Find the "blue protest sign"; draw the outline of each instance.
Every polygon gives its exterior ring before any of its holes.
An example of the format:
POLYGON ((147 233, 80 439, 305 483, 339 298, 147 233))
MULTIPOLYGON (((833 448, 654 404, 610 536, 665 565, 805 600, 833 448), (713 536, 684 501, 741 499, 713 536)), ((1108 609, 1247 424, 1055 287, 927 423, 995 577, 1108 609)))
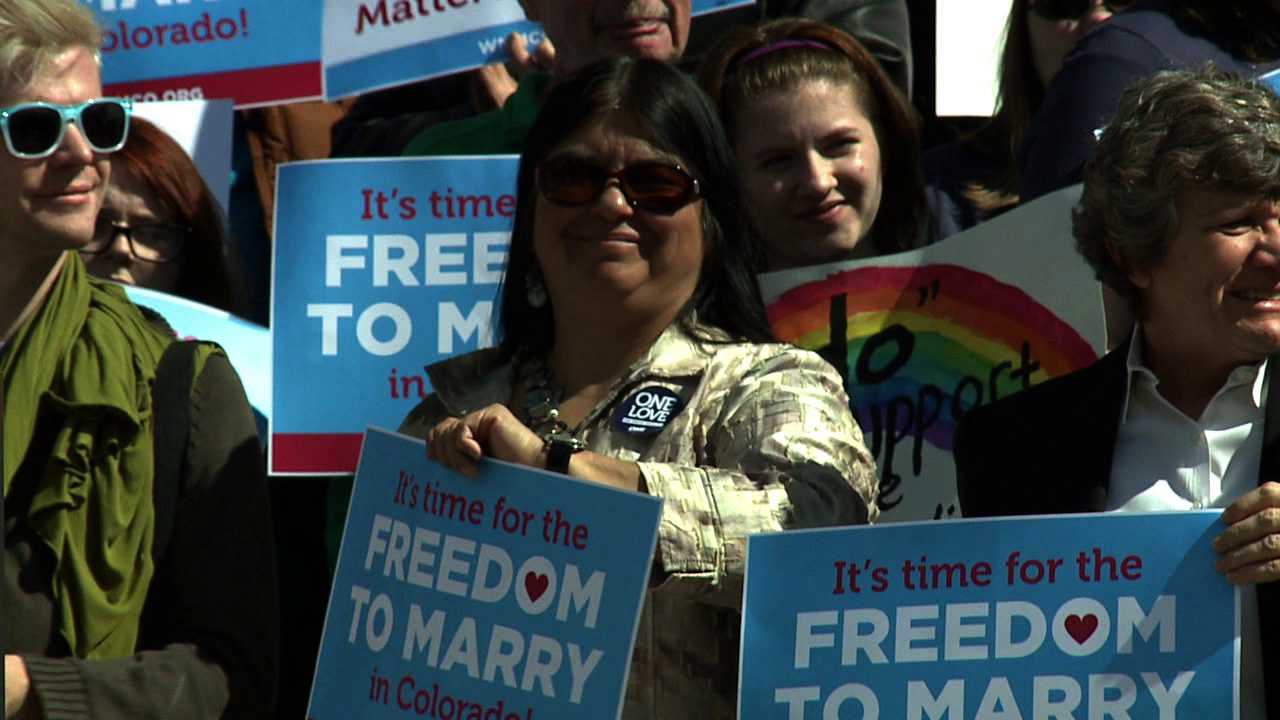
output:
POLYGON ((307 715, 315 720, 423 717, 510 720, 600 720, 620 717, 630 659, 656 539, 661 503, 660 499, 494 461, 482 461, 477 478, 466 478, 426 459, 423 442, 370 428, 357 471, 307 715))
POLYGON ((692 5, 692 15, 699 15, 742 6, 755 4, 755 0, 693 0, 692 5))
POLYGON ((408 2, 398 3, 387 0, 325 0, 323 53, 325 94, 327 98, 337 98, 450 73, 501 60, 505 53, 505 38, 512 32, 523 32, 535 43, 542 41, 538 26, 526 21, 518 3, 513 1, 478 3, 419 2, 416 7, 408 2))
POLYGON ((179 297, 141 287, 125 285, 124 289, 131 301, 158 312, 181 338, 214 341, 223 348, 240 378, 250 403, 257 412, 269 421, 271 414, 270 337, 268 329, 221 310, 179 297))
POLYGON ((102 51, 104 92, 144 100, 172 100, 233 98, 238 107, 320 97, 321 93, 321 8, 312 0, 274 0, 267 2, 248 0, 84 0, 91 5, 104 31, 102 51))
POLYGON ((371 424, 395 428, 430 389, 423 367, 445 357, 492 344, 491 315, 505 264, 515 206, 515 157, 492 157, 314 161, 282 165, 278 169, 272 295, 273 416, 268 449, 272 473, 349 474, 355 470, 363 429, 371 424))
POLYGON ((752 536, 748 543, 739 706, 739 719, 876 718, 1230 718, 1236 703, 1234 683, 1238 666, 1238 593, 1215 570, 1211 541, 1222 529, 1219 510, 924 522, 752 536))
MULTIPOLYGON (((323 26, 324 93, 327 98, 334 99, 461 71, 508 59, 506 40, 513 33, 522 33, 532 46, 544 39, 539 25, 528 21, 516 0, 480 3, 476 0, 364 0, 325 0, 323 26)), ((755 0, 694 0, 692 8, 694 15, 752 4, 755 0)))

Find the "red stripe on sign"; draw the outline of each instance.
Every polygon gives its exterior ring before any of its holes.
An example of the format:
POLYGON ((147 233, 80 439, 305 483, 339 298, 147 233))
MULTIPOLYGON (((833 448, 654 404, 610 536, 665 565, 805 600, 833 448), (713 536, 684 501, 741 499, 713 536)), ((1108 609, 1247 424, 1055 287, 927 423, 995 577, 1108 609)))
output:
POLYGON ((103 89, 107 95, 132 97, 136 100, 159 100, 233 98, 237 107, 315 98, 322 95, 322 68, 319 61, 227 72, 203 74, 110 84, 103 89))
POLYGON ((349 474, 355 473, 361 450, 363 434, 343 433, 273 433, 271 437, 272 448, 272 466, 270 471, 274 473, 349 474))

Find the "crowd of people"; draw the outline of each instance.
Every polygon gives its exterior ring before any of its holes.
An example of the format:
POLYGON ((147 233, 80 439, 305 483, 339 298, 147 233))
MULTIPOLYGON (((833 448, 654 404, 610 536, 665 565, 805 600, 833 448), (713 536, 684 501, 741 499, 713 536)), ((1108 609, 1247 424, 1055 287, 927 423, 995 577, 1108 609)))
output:
MULTIPOLYGON (((757 532, 876 523, 878 474, 846 395, 848 369, 774 339, 755 278, 758 273, 896 253, 932 244, 1055 189, 1084 182, 1072 220, 1078 250, 1134 320, 1097 364, 971 411, 956 430, 955 457, 964 516, 1222 508, 1215 569, 1243 592, 1240 717, 1252 720, 1280 713, 1280 399, 1271 402, 1270 360, 1280 349, 1280 97, 1256 79, 1280 66, 1280 0, 1014 0, 1008 19, 997 109, 988 122, 942 146, 923 148, 907 0, 760 0, 750 8, 693 20, 690 0, 520 0, 526 16, 543 24, 547 40, 533 52, 513 37, 511 63, 334 104, 243 110, 237 137, 253 169, 311 156, 520 154, 514 226, 495 319, 498 345, 428 367, 433 392, 405 418, 400 432, 427 439, 427 457, 466 476, 491 457, 665 500, 622 713, 626 719, 733 718, 737 695, 738 637, 746 538, 757 532), (613 411, 639 386, 676 398, 681 412, 657 432, 618 432, 613 411)), ((138 284, 251 316, 261 275, 248 234, 271 235, 269 172, 244 172, 226 217, 181 146, 102 89, 99 27, 77 0, 4 0, 0 7, 0 363, 4 482, 3 619, 6 718, 301 717, 305 710, 332 568, 350 482, 266 477, 256 426, 235 372, 215 344, 178 341, 161 316, 129 303, 117 283, 138 284)))

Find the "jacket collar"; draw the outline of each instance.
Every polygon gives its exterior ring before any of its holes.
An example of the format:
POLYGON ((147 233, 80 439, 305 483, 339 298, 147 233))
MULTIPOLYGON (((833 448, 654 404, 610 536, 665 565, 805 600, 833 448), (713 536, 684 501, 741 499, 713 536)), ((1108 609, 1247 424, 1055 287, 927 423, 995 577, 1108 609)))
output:
MULTIPOLYGON (((516 358, 506 357, 496 347, 437 362, 425 368, 433 391, 451 414, 460 415, 493 404, 504 404, 509 401, 514 383, 516 358)), ((698 375, 703 371, 715 349, 711 344, 684 331, 678 322, 667 327, 650 348, 615 381, 614 388, 626 386, 641 376, 671 379, 698 375)), ((731 337, 721 329, 697 323, 694 319, 693 324, 699 335, 710 338, 715 342, 728 342, 731 337)))
MULTIPOLYGON (((1152 382, 1157 389, 1160 381, 1146 363, 1143 348, 1141 322, 1136 322, 1127 343, 1129 348, 1126 354, 1126 384, 1120 416, 1120 424, 1124 424, 1128 419, 1129 404, 1133 397, 1136 382, 1152 382)), ((1265 402, 1265 389, 1269 357, 1260 362, 1236 367, 1225 381, 1222 388, 1233 387, 1247 382, 1251 387, 1250 396, 1255 409, 1263 409, 1265 402)))

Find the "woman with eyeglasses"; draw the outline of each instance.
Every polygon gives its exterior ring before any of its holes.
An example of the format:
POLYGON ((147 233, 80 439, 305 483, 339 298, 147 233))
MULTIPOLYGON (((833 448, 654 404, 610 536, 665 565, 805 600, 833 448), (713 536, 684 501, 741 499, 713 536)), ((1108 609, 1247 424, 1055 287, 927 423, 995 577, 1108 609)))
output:
POLYGON ((554 88, 529 135, 518 173, 516 216, 500 303, 501 341, 497 346, 428 367, 433 393, 408 415, 401 431, 428 439, 428 457, 468 475, 482 458, 495 458, 665 499, 661 529, 632 664, 624 714, 628 718, 719 720, 734 717, 742 572, 747 534, 788 528, 863 523, 875 518, 876 470, 850 414, 840 378, 817 355, 773 342, 754 281, 751 240, 743 228, 730 151, 712 106, 694 83, 673 67, 650 60, 614 59, 589 65, 554 88), (672 410, 659 422, 635 423, 628 412, 641 396, 662 398, 672 410))
POLYGON ((1080 181, 1085 163, 1093 156, 1097 134, 1115 114, 1121 95, 1129 85, 1160 70, 1196 68, 1210 62, 1222 70, 1244 78, 1257 77, 1280 67, 1280 0, 1147 0, 1136 3, 1082 38, 1048 88, 1020 149, 1019 194, 1023 202, 1080 181))
POLYGON ((164 131, 144 119, 134 117, 127 142, 111 158, 111 180, 94 231, 93 241, 79 249, 91 275, 173 294, 234 313, 243 305, 238 290, 238 277, 217 203, 186 151, 164 131))
POLYGON ((923 245, 929 220, 919 162, 919 137, 913 111, 870 53, 856 39, 829 25, 809 20, 789 19, 731 30, 706 54, 699 72, 701 83, 716 103, 737 157, 735 171, 743 189, 742 203, 762 241, 766 269, 777 270, 899 252, 923 245))
POLYGON ((934 233, 937 240, 961 232, 1016 206, 1019 201, 1019 173, 1018 150, 1049 85, 1068 53, 1082 36, 1110 18, 1124 3, 1095 0, 1013 0, 1007 22, 999 69, 999 83, 996 112, 989 121, 971 135, 927 151, 923 159, 929 201, 934 220, 934 233))

